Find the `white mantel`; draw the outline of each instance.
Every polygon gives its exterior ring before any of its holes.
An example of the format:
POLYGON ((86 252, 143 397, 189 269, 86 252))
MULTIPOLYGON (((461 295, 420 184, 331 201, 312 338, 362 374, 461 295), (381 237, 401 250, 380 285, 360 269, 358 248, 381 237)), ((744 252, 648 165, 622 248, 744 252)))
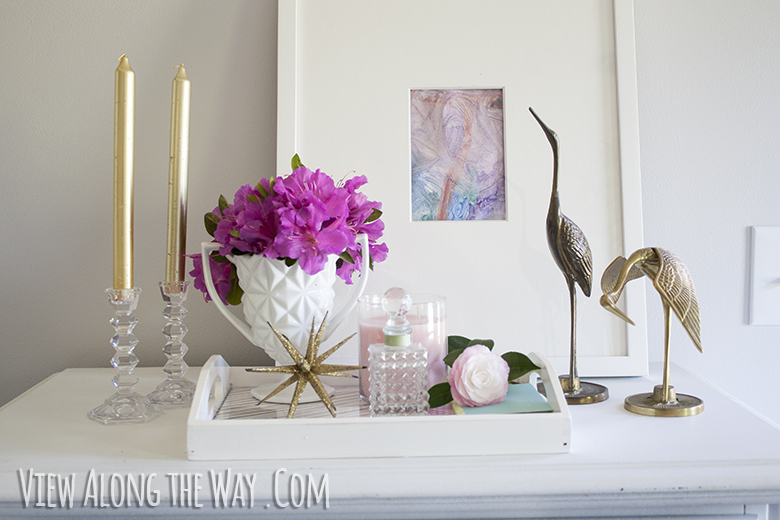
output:
MULTIPOLYGON (((685 418, 654 418, 630 414, 621 407, 625 396, 650 390, 661 379, 655 366, 650 377, 601 379, 610 389, 610 400, 600 404, 570 407, 572 418, 571 453, 517 456, 332 459, 293 461, 188 461, 185 454, 187 409, 172 411, 145 425, 106 426, 87 420, 86 413, 110 393, 111 369, 69 369, 50 378, 0 410, 0 516, 23 514, 87 516, 139 515, 257 516, 262 518, 327 517, 344 519, 387 518, 512 518, 638 516, 737 518, 778 519, 780 499, 780 428, 764 420, 702 380, 678 367, 672 368, 672 381, 679 392, 696 395, 706 401, 704 414, 685 418), (157 474, 153 486, 160 491, 160 505, 152 509, 82 507, 87 475, 92 468, 96 474, 157 474), (77 473, 74 509, 55 510, 32 506, 23 510, 18 469, 66 475, 77 473), (280 501, 290 501, 286 487, 290 474, 313 475, 317 483, 328 474, 329 508, 279 508, 274 505, 273 475, 282 467, 280 501), (254 508, 213 508, 208 471, 224 472, 229 468, 233 473, 256 474, 254 508), (199 498, 202 508, 171 507, 167 473, 203 474, 199 498)), ((140 392, 151 391, 163 376, 159 368, 138 369, 140 392)), ((491 442, 488 430, 482 439, 466 439, 462 442, 491 442)))

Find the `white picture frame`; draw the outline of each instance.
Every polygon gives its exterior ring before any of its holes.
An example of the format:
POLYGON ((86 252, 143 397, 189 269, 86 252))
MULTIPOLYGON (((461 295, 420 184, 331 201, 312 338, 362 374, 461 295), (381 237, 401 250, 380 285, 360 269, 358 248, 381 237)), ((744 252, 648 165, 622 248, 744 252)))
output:
MULTIPOLYGON (((338 179, 352 172, 369 178, 362 191, 383 204, 388 260, 376 265, 369 281, 369 292, 379 294, 391 286, 403 286, 411 292, 439 293, 447 297, 448 333, 495 340, 497 351, 542 352, 560 374, 568 374, 570 309, 567 287, 547 248, 545 221, 552 177, 552 151, 541 129, 528 111, 529 105, 561 137, 560 190, 562 211, 584 230, 593 251, 593 295, 586 299, 578 289, 578 372, 581 377, 647 375, 648 361, 644 283, 629 284, 621 300, 625 311, 637 325, 627 325, 599 306, 601 274, 614 258, 643 247, 633 6, 629 0, 552 1, 506 0, 279 0, 278 66, 277 173, 288 173, 291 155, 298 153, 306 166, 321 169, 338 179), (409 91, 422 88, 504 88, 507 220, 412 222, 410 207, 409 91)), ((342 346, 343 355, 352 358, 356 353, 342 346)))

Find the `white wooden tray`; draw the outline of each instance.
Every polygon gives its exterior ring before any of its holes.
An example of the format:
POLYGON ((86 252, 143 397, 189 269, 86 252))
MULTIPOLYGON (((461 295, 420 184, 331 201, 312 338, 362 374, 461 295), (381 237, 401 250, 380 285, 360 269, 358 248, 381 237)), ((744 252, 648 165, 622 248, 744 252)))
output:
POLYGON ((533 352, 528 355, 542 369, 524 377, 531 382, 541 380, 553 413, 535 413, 496 415, 436 415, 412 417, 368 417, 368 405, 359 399, 356 380, 349 380, 345 386, 342 378, 326 378, 343 385, 335 388, 334 400, 338 413, 338 418, 331 417, 321 403, 299 405, 294 418, 286 419, 288 405, 254 405, 257 401, 249 395, 251 389, 277 375, 249 373, 242 367, 230 367, 220 355, 212 356, 201 370, 187 424, 187 447, 189 460, 246 460, 481 455, 553 453, 569 452, 570 446, 571 418, 557 376, 549 362, 542 356, 533 352))

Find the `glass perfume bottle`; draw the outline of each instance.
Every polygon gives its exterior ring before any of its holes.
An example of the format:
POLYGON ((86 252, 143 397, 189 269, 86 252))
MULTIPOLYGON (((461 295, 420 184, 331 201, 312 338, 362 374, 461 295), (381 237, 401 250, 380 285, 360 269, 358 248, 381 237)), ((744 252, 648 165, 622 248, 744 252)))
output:
POLYGON ((401 288, 392 288, 385 293, 382 300, 383 309, 389 315, 384 331, 384 344, 378 343, 369 346, 369 385, 370 389, 369 410, 371 416, 394 416, 427 415, 429 411, 427 385, 428 381, 427 368, 427 350, 421 343, 412 343, 412 329, 405 316, 412 303, 411 296, 401 288))

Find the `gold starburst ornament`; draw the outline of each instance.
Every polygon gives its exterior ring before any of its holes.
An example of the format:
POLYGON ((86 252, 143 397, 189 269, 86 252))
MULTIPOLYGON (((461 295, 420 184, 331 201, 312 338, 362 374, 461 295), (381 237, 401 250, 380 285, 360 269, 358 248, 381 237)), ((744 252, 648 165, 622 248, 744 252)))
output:
POLYGON ((277 331, 271 323, 267 322, 269 326, 291 356, 295 364, 286 366, 246 368, 247 372, 276 373, 286 373, 292 375, 263 399, 259 401, 258 406, 294 383, 296 384, 295 390, 288 412, 287 418, 292 418, 295 412, 301 396, 307 384, 310 384, 332 416, 336 418, 336 408, 318 376, 358 377, 354 375, 343 373, 351 370, 359 370, 365 368, 361 366, 322 364, 327 358, 356 335, 354 333, 319 356, 318 352, 327 318, 327 312, 319 328, 315 334, 315 323, 313 319, 305 357, 298 350, 286 336, 277 331))

